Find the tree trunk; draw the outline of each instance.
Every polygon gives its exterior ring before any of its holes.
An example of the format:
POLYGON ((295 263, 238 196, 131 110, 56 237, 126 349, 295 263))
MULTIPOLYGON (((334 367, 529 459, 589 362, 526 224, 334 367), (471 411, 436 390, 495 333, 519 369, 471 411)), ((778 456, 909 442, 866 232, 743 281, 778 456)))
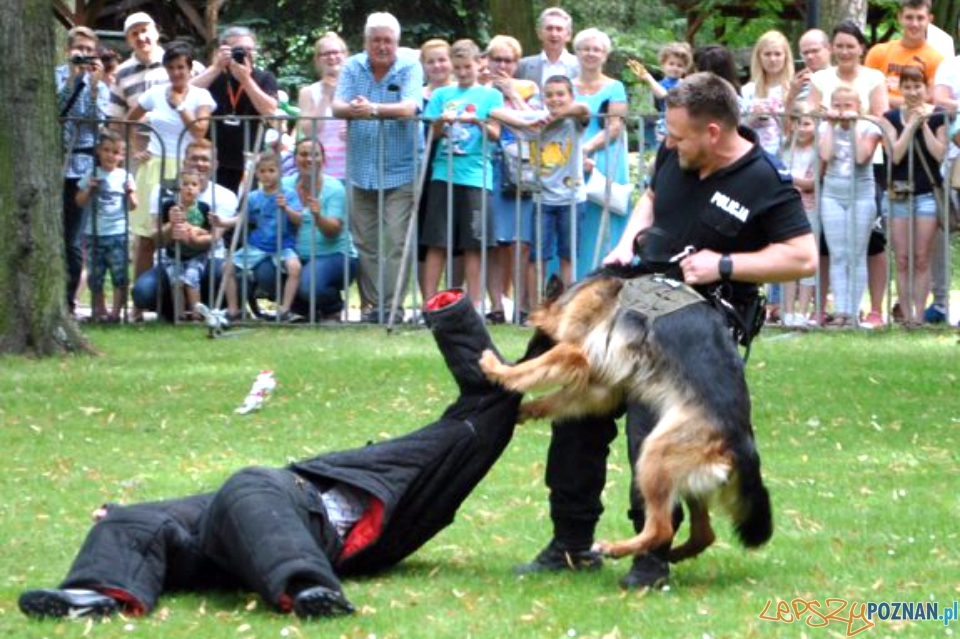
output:
POLYGON ((216 44, 218 34, 219 14, 227 0, 207 0, 205 11, 205 25, 206 31, 205 35, 207 44, 211 49, 216 44))
POLYGON ((955 48, 960 49, 960 43, 956 42, 960 28, 958 22, 960 19, 960 4, 955 0, 935 0, 933 7, 935 17, 934 21, 937 26, 955 38, 955 48))
POLYGON ((489 0, 492 35, 503 34, 508 34, 520 41, 525 56, 540 53, 541 45, 536 32, 536 21, 532 2, 517 2, 513 0, 489 0))
POLYGON ((833 27, 845 20, 851 20, 862 27, 866 25, 868 4, 867 0, 821 0, 820 5, 819 26, 829 34, 833 27))
POLYGON ((0 296, 0 353, 43 355, 90 349, 68 312, 65 297, 65 269, 62 222, 62 166, 54 80, 54 25, 50 0, 6 0, 0 4, 0 132, 0 296))

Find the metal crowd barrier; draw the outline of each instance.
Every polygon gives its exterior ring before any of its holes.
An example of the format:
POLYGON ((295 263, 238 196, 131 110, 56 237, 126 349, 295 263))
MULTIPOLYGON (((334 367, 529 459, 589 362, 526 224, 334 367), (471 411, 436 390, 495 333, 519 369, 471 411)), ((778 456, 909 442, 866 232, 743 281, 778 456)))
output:
MULTIPOLYGON (((597 234, 588 248, 578 228, 575 203, 571 202, 570 246, 575 247, 571 259, 574 278, 597 266, 619 238, 611 228, 616 225, 611 213, 612 190, 617 168, 626 162, 628 169, 628 183, 634 186, 627 215, 644 188, 652 154, 658 144, 650 123, 659 118, 657 113, 633 113, 624 118, 620 133, 614 140, 613 126, 604 126, 605 145, 596 155, 605 154, 606 173, 603 195, 598 206, 597 234)), ((416 247, 419 235, 417 210, 409 211, 409 224, 403 240, 403 252, 399 267, 387 264, 386 252, 391 239, 387 237, 387 226, 384 189, 377 190, 377 236, 375 240, 376 272, 373 276, 379 295, 379 304, 374 310, 380 323, 392 326, 405 320, 416 321, 422 307, 418 283, 420 278, 416 247), (390 290, 390 283, 396 294, 391 308, 387 303, 386 291, 390 290), (405 307, 405 316, 399 313, 405 307)), ((518 189, 513 193, 515 234, 512 269, 514 311, 507 321, 522 322, 520 310, 527 286, 527 268, 533 271, 535 303, 549 273, 556 270, 556 264, 539 259, 529 266, 522 263, 523 245, 521 234, 523 209, 532 199, 534 212, 531 222, 536 232, 531 241, 542 247, 543 205, 537 193, 525 194, 518 189)), ((424 118, 414 118, 420 125, 411 129, 408 150, 414 160, 413 198, 415 208, 428 190, 430 178, 430 137, 423 132, 430 127, 424 118)), ((223 298, 218 276, 221 259, 232 259, 232 254, 222 255, 214 244, 210 246, 207 273, 208 291, 204 302, 215 308, 223 298)), ((259 150, 255 144, 264 120, 257 117, 229 117, 242 125, 247 157, 247 172, 252 171, 259 150)), ((320 139, 318 132, 325 123, 337 119, 322 117, 295 119, 284 117, 271 119, 272 124, 290 129, 295 123, 300 131, 313 131, 312 137, 320 139)), ((346 323, 357 322, 357 313, 348 311, 354 294, 350 272, 349 255, 343 257, 343 277, 341 289, 345 304, 339 318, 346 323)), ((446 161, 447 238, 452 240, 453 219, 453 149, 448 145, 446 161)), ((384 127, 378 122, 376 145, 378 183, 383 184, 387 172, 384 127)), ((139 134, 153 132, 149 126, 141 123, 122 123, 128 156, 125 166, 133 166, 131 141, 139 134)), ((487 295, 489 254, 486 248, 481 251, 480 287, 483 292, 480 312, 484 313, 491 307, 487 295)), ((499 144, 488 138, 485 127, 480 127, 482 132, 482 152, 485 160, 493 158, 506 167, 499 144)), ((310 282, 305 319, 310 326, 322 323, 317 308, 315 281, 310 282)), ((249 318, 244 301, 262 295, 246 277, 241 277, 239 296, 245 319, 249 318)), ((453 268, 455 252, 451 240, 446 248, 445 281, 447 286, 458 285, 453 268)), ((347 200, 343 227, 351 229, 354 193, 349 180, 344 180, 347 200)), ((481 242, 485 248, 494 231, 487 225, 489 198, 483 198, 481 242)), ((950 254, 949 234, 945 233, 938 240, 943 250, 943 265, 949 274, 950 254)), ((282 274, 278 268, 274 274, 273 301, 278 308, 282 292, 282 274)), ((164 286, 157 286, 156 312, 163 314, 167 303, 164 286)), ((217 127, 210 126, 210 135, 213 141, 214 167, 208 179, 216 181, 217 127)), ((530 159, 533 172, 540 174, 542 155, 534 154, 530 159)), ((173 321, 180 321, 179 295, 174 294, 173 321)), ((819 276, 815 296, 817 313, 822 312, 819 276)), ((822 199, 819 179, 815 184, 815 200, 819 210, 822 199)), ((514 183, 523 183, 523 166, 518 162, 514 183)), ((160 256, 163 247, 157 246, 158 281, 163 278, 160 256)), ((180 158, 186 142, 183 134, 174 156, 180 158)), ((939 212, 943 225, 947 223, 947 210, 942 201, 939 212)), ((250 231, 242 220, 238 231, 245 240, 250 231)), ((239 193, 241 217, 245 211, 245 193, 239 193)), ((851 179, 850 197, 856 199, 857 182, 851 179)), ((317 257, 315 240, 310 255, 304 256, 309 262, 317 257)), ((887 310, 889 316, 891 299, 888 271, 887 310)), ((356 150, 347 147, 347 167, 356 150)), ((911 183, 917 169, 911 161, 909 169, 911 183)), ((947 181, 944 191, 949 197, 953 186, 947 181)), ((789 114, 781 113, 776 115, 784 124, 789 114)), ((162 215, 157 215, 157 232, 160 233, 162 215)), ((909 261, 911 280, 914 257, 911 253, 909 261)), ((487 179, 487 162, 484 162, 483 179, 487 179)), ((302 276, 315 277, 314 268, 302 276)), ((213 116, 210 120, 223 120, 228 116, 213 116)), ((888 151, 892 146, 890 140, 883 140, 888 151)), ((249 184, 252 176, 246 175, 243 183, 249 184)), ((814 144, 819 145, 818 125, 814 144)), ((817 154, 816 167, 819 175, 820 162, 817 154)), ((255 301, 252 306, 253 312, 259 312, 255 301)), ((891 249, 888 241, 886 250, 889 258, 891 249)), ((912 210, 914 200, 911 194, 909 201, 912 210)), ((160 161, 167 162, 166 151, 160 161)), ((155 203, 159 213, 161 201, 155 203)), ((819 124, 821 116, 813 115, 819 124)), ((780 144, 790 143, 785 137, 780 144)), ((159 200, 165 193, 161 187, 159 200)), ((215 201, 210 208, 216 210, 215 201)))

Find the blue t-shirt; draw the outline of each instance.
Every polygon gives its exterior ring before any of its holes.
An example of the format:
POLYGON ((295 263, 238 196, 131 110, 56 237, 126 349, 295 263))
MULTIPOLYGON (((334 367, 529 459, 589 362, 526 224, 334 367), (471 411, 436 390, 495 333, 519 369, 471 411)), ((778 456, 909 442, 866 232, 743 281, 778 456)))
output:
POLYGON ((288 200, 290 207, 302 211, 302 220, 296 237, 296 251, 302 260, 308 260, 313 255, 319 256, 335 254, 347 255, 355 258, 357 254, 345 217, 346 195, 345 187, 341 181, 328 175, 324 175, 320 193, 321 213, 323 217, 335 218, 343 221, 343 228, 335 238, 328 237, 317 229, 312 215, 306 204, 301 202, 296 186, 298 175, 293 175, 282 179, 283 188, 294 193, 294 197, 288 200))
MULTIPOLYGON (((252 227, 247 240, 249 244, 265 252, 274 253, 279 252, 277 240, 278 230, 278 217, 280 221, 281 248, 286 249, 294 249, 297 229, 290 220, 285 211, 281 211, 277 205, 276 198, 278 192, 266 195, 262 190, 258 189, 251 192, 248 197, 248 218, 252 227)), ((295 191, 281 186, 283 192, 287 199, 288 206, 295 208, 290 204, 295 198, 299 201, 295 191)))
MULTIPOLYGON (((662 88, 668 91, 676 86, 681 82, 681 78, 665 77, 658 82, 658 83, 662 88)), ((655 99, 654 101, 656 109, 662 114, 665 112, 666 104, 666 99, 655 99)))
MULTIPOLYGON (((588 105, 591 115, 589 124, 582 136, 585 142, 604 130, 606 126, 604 115, 610 112, 610 104, 628 104, 625 86, 618 79, 605 84, 596 93, 588 95, 575 93, 575 101, 588 105)), ((593 153, 591 157, 595 163, 598 170, 605 175, 609 175, 612 179, 621 184, 627 183, 628 177, 628 151, 622 144, 624 137, 610 139, 609 145, 593 153), (608 168, 608 164, 612 164, 615 168, 611 172, 608 168)))
MULTIPOLYGON (((458 185, 492 189, 492 167, 489 161, 484 159, 482 125, 467 124, 455 122, 446 126, 446 135, 440 139, 437 152, 433 161, 431 176, 433 180, 448 181, 448 161, 452 156, 452 182, 458 185)), ((503 95, 497 90, 480 85, 464 89, 458 86, 449 86, 436 89, 427 105, 424 116, 429 119, 439 118, 444 112, 455 112, 459 117, 472 109, 480 120, 488 118, 491 111, 503 106, 503 95)), ((492 148, 488 147, 488 158, 492 148)))

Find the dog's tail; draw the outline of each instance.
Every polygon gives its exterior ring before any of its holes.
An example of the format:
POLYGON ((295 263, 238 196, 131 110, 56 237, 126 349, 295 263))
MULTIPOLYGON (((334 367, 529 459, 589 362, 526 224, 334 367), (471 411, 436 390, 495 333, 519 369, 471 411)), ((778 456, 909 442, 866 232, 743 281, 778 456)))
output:
POLYGON ((773 533, 772 509, 768 491, 763 484, 760 472, 760 458, 755 448, 750 444, 749 450, 743 451, 737 457, 738 492, 736 498, 736 504, 732 513, 736 532, 742 544, 748 548, 760 546, 769 540, 773 533))

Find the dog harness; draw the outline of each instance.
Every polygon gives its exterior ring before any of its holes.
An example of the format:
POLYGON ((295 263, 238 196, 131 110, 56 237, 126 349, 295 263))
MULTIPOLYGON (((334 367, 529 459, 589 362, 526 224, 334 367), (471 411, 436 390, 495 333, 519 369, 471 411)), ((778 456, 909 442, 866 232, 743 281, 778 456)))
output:
POLYGON ((657 274, 641 276, 625 280, 624 285, 618 295, 618 301, 621 306, 639 313, 648 318, 652 322, 662 316, 670 314, 697 303, 706 302, 705 298, 691 287, 680 281, 657 274))

